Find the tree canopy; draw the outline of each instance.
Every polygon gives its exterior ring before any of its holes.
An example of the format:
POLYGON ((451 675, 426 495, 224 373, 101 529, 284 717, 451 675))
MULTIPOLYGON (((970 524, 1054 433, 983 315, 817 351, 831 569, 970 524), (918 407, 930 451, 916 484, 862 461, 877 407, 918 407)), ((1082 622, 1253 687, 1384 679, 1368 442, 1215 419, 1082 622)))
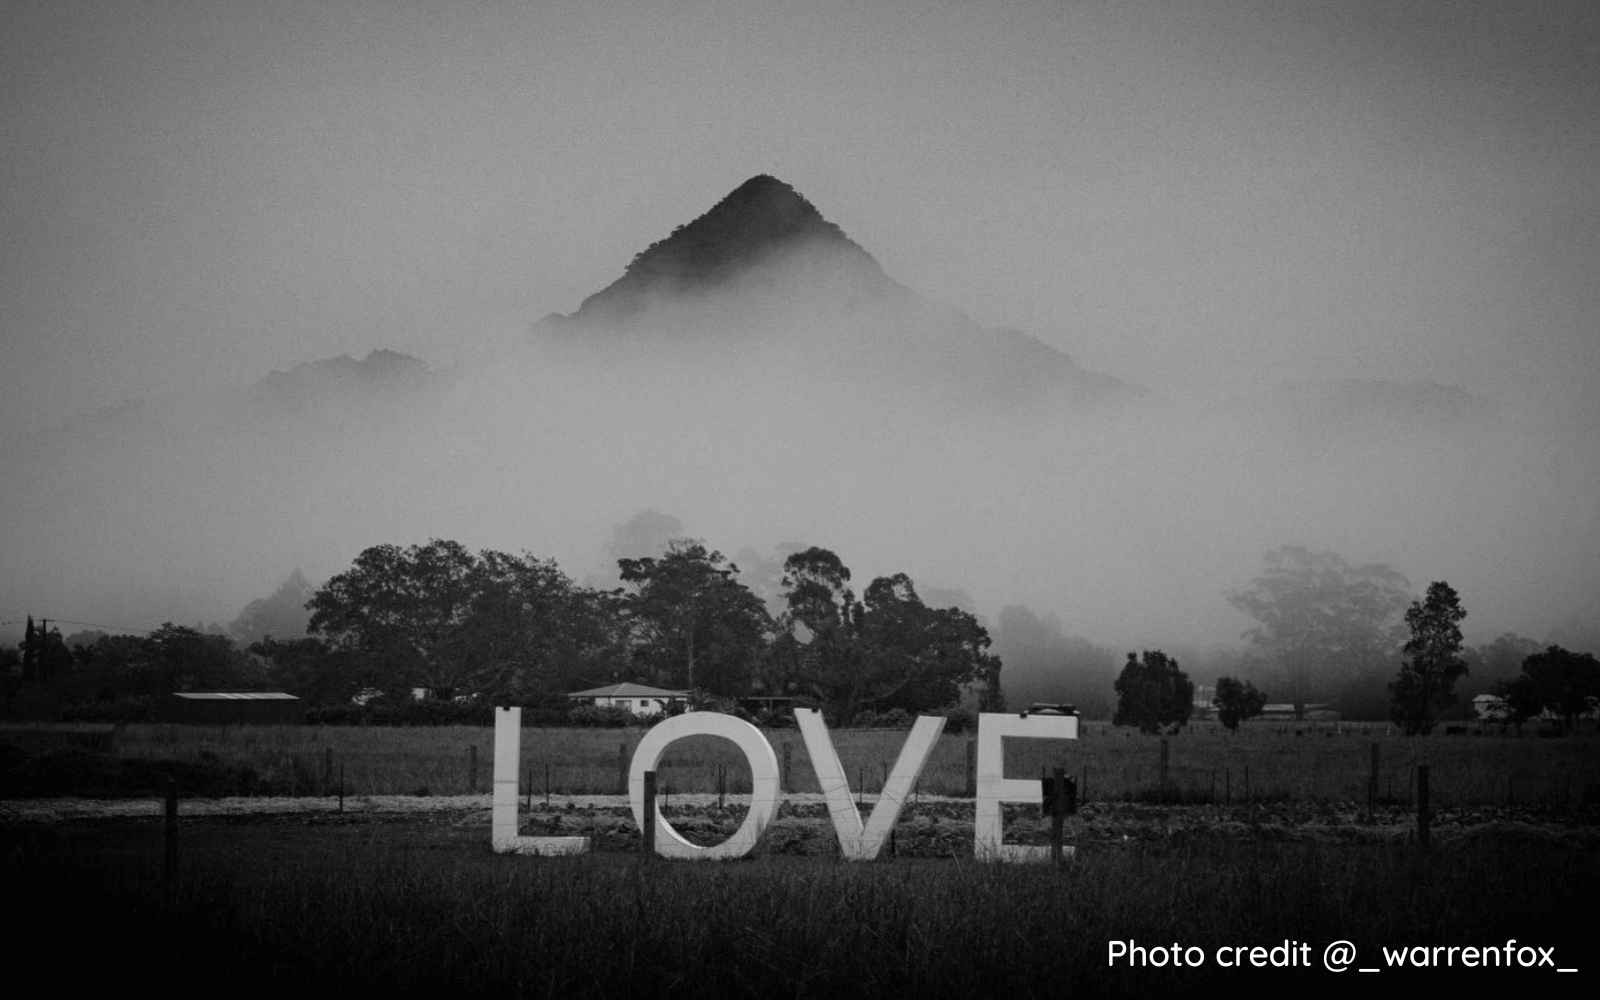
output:
POLYGON ((659 686, 703 691, 726 698, 748 692, 774 626, 762 601, 737 579, 738 567, 697 540, 673 539, 663 556, 618 560, 622 580, 633 588, 626 605, 634 641, 633 657, 638 671, 659 686))
POLYGON ((789 555, 784 564, 783 586, 786 609, 779 622, 779 635, 774 647, 774 678, 784 689, 816 698, 832 718, 848 722, 859 710, 899 708, 909 712, 929 711, 956 703, 965 689, 975 688, 981 708, 1000 707, 1000 660, 988 652, 992 640, 975 616, 956 608, 933 608, 922 602, 910 577, 903 573, 874 579, 860 601, 848 585, 851 571, 835 553, 815 546, 789 555))
POLYGON ((1220 722, 1231 731, 1236 729, 1240 723, 1261 714, 1266 704, 1266 694, 1256 688, 1252 682, 1239 680, 1231 676, 1222 676, 1216 683, 1213 701, 1220 722))
POLYGON ((469 693, 495 697, 527 697, 630 679, 728 701, 750 693, 797 696, 817 701, 834 718, 848 721, 859 710, 931 711, 957 703, 970 688, 985 708, 999 707, 999 659, 989 653, 989 634, 975 616, 959 609, 928 606, 905 573, 875 579, 859 601, 849 586, 850 571, 834 553, 816 546, 792 552, 783 565, 784 613, 774 621, 762 600, 740 581, 737 566, 699 540, 675 538, 661 555, 618 559, 622 590, 598 591, 576 586, 550 561, 492 551, 473 553, 457 543, 439 540, 408 548, 377 546, 360 553, 351 569, 332 578, 310 599, 312 637, 298 642, 261 644, 261 651, 309 686, 327 689, 304 673, 319 657, 343 675, 345 687, 380 676, 383 688, 427 687, 444 696, 469 693))
POLYGON ((434 540, 425 545, 405 548, 389 544, 370 547, 358 555, 351 569, 332 577, 310 600, 310 630, 327 638, 334 647, 361 653, 384 662, 397 684, 448 692, 471 682, 471 665, 465 654, 464 630, 473 596, 471 579, 477 566, 475 555, 455 541, 434 540))
POLYGON ((1600 664, 1592 654, 1571 652, 1556 644, 1526 657, 1519 676, 1497 683, 1493 691, 1505 704, 1509 720, 1519 723, 1547 711, 1562 720, 1569 729, 1578 717, 1600 709, 1600 664))
POLYGON ((1143 652, 1142 657, 1130 652, 1115 685, 1118 700, 1113 722, 1115 726, 1136 725, 1143 732, 1153 734, 1170 727, 1175 730, 1188 722, 1193 710, 1194 686, 1177 661, 1158 650, 1143 652))
POLYGON ((359 554, 351 569, 330 579, 312 598, 310 629, 335 649, 381 664, 386 688, 423 687, 445 697, 461 691, 498 697, 561 688, 604 659, 616 636, 612 607, 604 595, 577 587, 549 561, 491 551, 474 554, 456 542, 436 540, 420 546, 375 545, 359 554))
POLYGON ((1462 638, 1458 623, 1467 616, 1455 590, 1442 581, 1430 584, 1425 600, 1413 602, 1404 617, 1412 635, 1403 648, 1406 658, 1391 689, 1393 700, 1393 718, 1409 735, 1428 734, 1436 724, 1436 712, 1455 702, 1454 684, 1468 669, 1461 655, 1462 638))
POLYGON ((1353 566, 1334 552, 1313 552, 1303 547, 1283 546, 1266 554, 1264 570, 1246 590, 1229 593, 1228 602, 1259 624, 1244 634, 1277 664, 1297 714, 1303 715, 1307 701, 1326 694, 1340 678, 1370 674, 1391 663, 1403 634, 1396 619, 1411 599, 1406 578, 1385 564, 1353 566))

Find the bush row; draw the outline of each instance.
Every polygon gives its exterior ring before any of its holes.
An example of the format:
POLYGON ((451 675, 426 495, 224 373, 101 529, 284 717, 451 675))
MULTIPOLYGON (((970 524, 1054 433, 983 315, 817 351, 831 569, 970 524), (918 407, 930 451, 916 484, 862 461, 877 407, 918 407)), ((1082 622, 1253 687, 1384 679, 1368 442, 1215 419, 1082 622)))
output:
MULTIPOLYGON (((881 712, 866 710, 857 713, 851 720, 849 728, 866 729, 886 729, 909 730, 913 725, 916 717, 902 709, 896 708, 881 712)), ((946 717, 945 734, 958 734, 976 727, 977 715, 972 709, 961 706, 942 710, 932 713, 946 717)))
POLYGON ((169 782, 176 782, 186 797, 217 797, 233 795, 270 794, 283 790, 264 781, 249 765, 224 763, 208 752, 193 759, 177 760, 126 758, 78 746, 58 747, 34 755, 8 744, 0 743, 0 799, 53 797, 67 795, 88 798, 131 798, 163 796, 169 782))
MULTIPOLYGON (((363 705, 350 703, 309 707, 302 718, 307 725, 352 726, 493 726, 494 705, 483 701, 419 700, 383 697, 363 705)), ((639 715, 620 707, 581 705, 573 707, 547 702, 523 707, 522 719, 524 727, 555 727, 574 726, 596 728, 650 727, 668 717, 664 714, 639 715)), ((150 697, 132 697, 68 706, 58 712, 61 722, 116 724, 156 722, 155 702, 150 697)), ((862 710, 849 720, 848 729, 910 729, 916 719, 902 708, 881 712, 862 710)), ((785 709, 748 712, 730 705, 710 705, 706 709, 728 712, 764 729, 794 728, 793 714, 785 709)), ((940 711, 947 719, 945 733, 959 734, 976 726, 976 714, 963 707, 940 711)))

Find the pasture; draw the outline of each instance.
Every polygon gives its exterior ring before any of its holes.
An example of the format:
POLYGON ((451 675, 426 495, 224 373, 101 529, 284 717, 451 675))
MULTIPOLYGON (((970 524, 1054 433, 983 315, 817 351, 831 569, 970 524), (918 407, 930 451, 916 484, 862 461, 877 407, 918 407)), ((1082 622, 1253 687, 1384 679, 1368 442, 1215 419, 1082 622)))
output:
MULTIPOLYGON (((1246 724, 1235 735, 1214 724, 1199 724, 1167 739, 1165 786, 1162 780, 1162 740, 1100 722, 1084 722, 1076 742, 1007 740, 1006 776, 1027 777, 1058 766, 1080 781, 1082 801, 1160 801, 1227 804, 1250 801, 1367 803, 1376 751, 1378 802, 1411 803, 1415 765, 1429 764, 1435 807, 1529 804, 1570 807, 1600 803, 1600 737, 1592 728, 1553 738, 1473 727, 1466 734, 1401 737, 1383 726, 1246 724)), ((119 760, 187 760, 252 774, 253 787, 228 788, 228 794, 331 795, 342 787, 346 795, 462 795, 488 792, 492 761, 492 727, 129 726, 116 730, 109 751, 119 760)), ((619 794, 626 765, 644 730, 526 728, 523 734, 522 787, 531 794, 619 794)), ((749 792, 749 770, 733 745, 710 736, 676 742, 660 764, 661 786, 667 793, 749 792)), ((878 792, 905 738, 905 731, 839 729, 831 733, 852 788, 867 794, 878 792)), ((919 791, 932 795, 967 795, 970 734, 943 736, 923 772, 919 791)), ((793 728, 765 732, 784 766, 785 792, 818 792, 803 740, 793 728)), ((37 748, 62 737, 58 726, 0 729, 0 740, 37 748)))
MULTIPOLYGON (((904 858, 852 865, 821 857, 759 856, 733 863, 641 862, 636 855, 604 852, 571 859, 492 855, 483 823, 438 815, 401 822, 370 817, 284 817, 266 821, 185 820, 176 878, 165 883, 159 822, 68 823, 48 845, 8 852, 2 864, 15 913, 26 914, 11 935, 17 954, 52 953, 70 927, 92 960, 73 968, 76 989, 125 988, 128 975, 159 982, 167 995, 282 993, 586 997, 871 997, 1169 995, 1205 988, 1344 986, 1319 960, 1328 943, 1349 939, 1368 963, 1386 946, 1535 944, 1553 949, 1559 961, 1588 973, 1585 943, 1599 886, 1592 834, 1525 837, 1503 828, 1445 840, 1429 853, 1402 844, 1243 843, 1209 836, 1090 845, 1066 868, 904 858), (1107 957, 1110 940, 1202 948, 1308 943, 1310 968, 1223 968, 1212 958, 1198 968, 1112 968, 1107 957)), ((1404 974, 1386 970, 1361 988, 1392 990, 1404 974)), ((1505 986, 1536 973, 1518 968, 1494 976, 1505 986)))
MULTIPOLYGON (((0 871, 24 920, 12 940, 21 955, 54 948, 64 927, 100 927, 74 985, 120 989, 131 970, 159 977, 166 994, 308 991, 476 996, 912 997, 1094 994, 1172 995, 1197 989, 1304 988, 1345 982, 1320 963, 1324 947, 1348 939, 1366 965, 1385 947, 1542 945, 1582 973, 1600 879, 1600 740, 1592 731, 1550 738, 1489 732, 1404 739, 1375 728, 1247 727, 1235 736, 1202 724, 1167 740, 1166 787, 1161 786, 1161 740, 1090 722, 1077 742, 1008 742, 1007 773, 1018 778, 1059 766, 1085 783, 1086 803, 1068 826, 1078 856, 1064 867, 975 863, 965 790, 968 735, 943 738, 884 858, 856 865, 840 861, 803 744, 793 729, 767 733, 787 769, 784 811, 749 859, 717 863, 645 861, 625 805, 574 799, 574 795, 615 795, 640 730, 524 730, 524 832, 591 835, 595 852, 575 859, 498 856, 488 849, 491 729, 130 726, 112 733, 37 727, 0 730, 0 740, 36 754, 54 747, 73 766, 182 763, 208 773, 247 775, 255 790, 299 799, 185 800, 172 842, 152 807, 141 820, 67 811, 50 825, 0 822, 0 871), (1410 780, 1416 763, 1431 765, 1436 816, 1434 848, 1422 851, 1411 837, 1410 780), (1111 965, 1110 941, 1201 949, 1200 967, 1111 965), (1224 968, 1216 949, 1284 945, 1306 943, 1310 967, 1224 968), (1365 809, 1374 746, 1378 746, 1378 803, 1365 809), (350 810, 331 808, 341 775, 350 810)), ((720 840, 743 816, 740 803, 715 804, 715 793, 748 791, 748 771, 729 743, 701 736, 674 744, 660 771, 672 821, 699 843, 720 840)), ((839 730, 831 734, 853 787, 871 798, 906 734, 839 730)), ((1048 825, 1031 806, 1007 807, 1008 839, 1040 844, 1048 825)), ((1407 974, 1388 969, 1361 985, 1399 984, 1407 974)), ((1507 985, 1535 971, 1483 971, 1507 985)), ((19 817, 29 804, 13 801, 0 810, 19 817)))

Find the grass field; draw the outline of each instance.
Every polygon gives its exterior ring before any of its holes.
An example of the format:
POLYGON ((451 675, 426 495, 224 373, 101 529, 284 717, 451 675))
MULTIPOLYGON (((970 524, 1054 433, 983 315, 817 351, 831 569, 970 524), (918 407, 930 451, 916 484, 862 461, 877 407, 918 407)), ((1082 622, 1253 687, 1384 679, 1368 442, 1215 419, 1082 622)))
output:
MULTIPOLYGON (((1440 807, 1516 803, 1564 805, 1600 804, 1600 737, 1591 729, 1553 739, 1473 729, 1468 735, 1405 738, 1387 734, 1386 727, 1244 726, 1237 735, 1204 723, 1167 739, 1167 797, 1182 802, 1293 801, 1366 802, 1375 746, 1378 754, 1377 798, 1387 802, 1411 802, 1415 764, 1430 764, 1433 801, 1440 807)), ((465 727, 410 728, 132 725, 116 731, 111 751, 119 760, 185 760, 252 769, 258 784, 230 791, 327 796, 342 786, 349 795, 453 795, 487 791, 492 767, 492 728, 465 727)), ((1161 785, 1161 739, 1088 721, 1077 742, 1008 741, 1007 776, 1024 778, 1058 766, 1080 781, 1085 801, 1150 797, 1161 785)), ((535 793, 613 794, 622 791, 624 771, 643 730, 528 729, 523 734, 523 789, 535 793)), ((662 787, 671 792, 704 792, 749 790, 748 768, 731 744, 712 737, 694 737, 672 745, 660 768, 662 787)), ((906 735, 898 730, 836 730, 832 736, 853 789, 877 792, 906 735)), ((962 796, 967 786, 968 735, 941 739, 921 777, 921 792, 962 796)), ((786 768, 785 791, 818 790, 803 743, 794 729, 766 733, 786 768)), ((64 735, 51 727, 0 729, 0 741, 38 748, 64 735)))
MULTIPOLYGON (((1592 835, 1531 838, 1490 833, 1446 841, 1431 853, 1400 845, 1246 844, 1206 837, 1085 847, 1068 868, 904 859, 852 865, 815 857, 762 857, 734 863, 641 863, 629 854, 539 860, 490 854, 481 827, 438 818, 407 822, 183 822, 177 880, 165 886, 159 823, 70 824, 45 845, 11 849, 1 861, 13 914, 26 915, 8 936, 14 955, 55 953, 67 934, 86 958, 69 975, 75 990, 125 989, 131 975, 169 995, 279 995, 287 988, 323 994, 584 997, 871 997, 1169 995, 1194 990, 1356 986, 1322 967, 1323 948, 1340 938, 1356 944, 1360 964, 1378 964, 1381 946, 1538 944, 1581 974, 1542 982, 1565 993, 1592 979, 1587 941, 1600 885, 1592 835), (1200 967, 1132 968, 1107 962, 1111 940, 1202 948, 1200 967), (1216 948, 1307 943, 1310 968, 1220 968, 1216 948)), ((1441 979, 1388 971, 1359 981, 1367 992, 1442 987, 1441 979)), ((1474 973, 1526 987, 1533 969, 1474 973)))
MULTIPOLYGON (((1158 795, 1162 741, 1090 722, 1076 743, 1020 741, 1008 746, 1008 773, 1024 777, 1058 765, 1086 783, 1087 802, 1067 834, 1079 853, 1065 868, 973 862, 970 803, 938 799, 908 805, 892 852, 869 864, 840 863, 823 805, 790 800, 749 859, 722 863, 639 861, 639 834, 622 804, 539 804, 547 765, 554 791, 615 794, 640 731, 525 729, 523 764, 533 802, 523 832, 592 835, 591 856, 546 859, 493 855, 487 839, 491 729, 131 726, 114 732, 41 727, 0 730, 0 740, 43 761, 54 753, 92 779, 112 761, 149 778, 137 765, 181 762, 201 773, 240 774, 319 806, 341 772, 349 796, 396 795, 441 809, 202 816, 181 812, 170 870, 159 819, 12 822, 22 804, 0 805, 0 868, 17 928, 8 938, 16 955, 55 953, 67 933, 91 960, 72 967, 75 989, 124 989, 132 975, 170 995, 362 994, 579 997, 869 997, 1171 995, 1201 989, 1440 988, 1439 971, 1334 974, 1322 966, 1323 948, 1340 939, 1354 943, 1361 965, 1380 963, 1382 947, 1543 946, 1579 976, 1544 982, 1564 992, 1593 977, 1585 964, 1600 885, 1600 738, 1590 731, 1556 738, 1486 734, 1405 739, 1367 728, 1251 727, 1234 736, 1202 725, 1167 740, 1168 795, 1158 795), (1200 967, 1111 965, 1110 941, 1200 948, 1200 967), (1216 950, 1305 943, 1310 968, 1222 968, 1216 950), (1430 764, 1437 815, 1433 850, 1416 846, 1407 800, 1416 763, 1430 764), (1373 745, 1379 752, 1379 808, 1364 810, 1373 745)), ((660 770, 672 821, 698 843, 719 841, 742 819, 742 807, 695 802, 682 793, 747 790, 749 774, 729 743, 702 736, 676 743, 660 770)), ((833 738, 852 783, 875 793, 905 734, 893 731, 838 731, 833 738)), ((965 791, 968 738, 945 737, 925 773, 922 790, 935 796, 965 791)), ((789 766, 789 791, 816 790, 798 733, 767 734, 789 766)), ((1007 839, 1040 844, 1048 826, 1033 807, 1008 807, 1007 839)), ((1517 986, 1536 970, 1469 970, 1517 986)))

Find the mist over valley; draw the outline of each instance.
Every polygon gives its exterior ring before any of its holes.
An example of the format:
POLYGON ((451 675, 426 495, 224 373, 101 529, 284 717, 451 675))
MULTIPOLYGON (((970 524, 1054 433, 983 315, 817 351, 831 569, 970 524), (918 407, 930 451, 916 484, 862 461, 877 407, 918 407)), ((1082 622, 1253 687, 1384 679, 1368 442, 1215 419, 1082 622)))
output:
POLYGON ((1215 403, 1175 400, 1075 360, 1023 331, 990 328, 893 280, 869 253, 789 186, 763 174, 639 253, 617 281, 506 341, 484 335, 470 360, 439 365, 374 343, 366 356, 313 360, 242 385, 102 409, 46 430, 9 435, 0 447, 4 619, 32 614, 146 630, 164 622, 228 621, 299 567, 314 584, 344 569, 364 547, 439 539, 555 559, 574 579, 615 579, 615 533, 641 511, 659 512, 743 565, 814 544, 836 551, 862 580, 904 571, 923 592, 962 592, 993 630, 1011 605, 1056 618, 1066 633, 1117 649, 1228 646, 1251 624, 1224 599, 1258 572, 1265 552, 1291 544, 1394 567, 1420 593, 1430 580, 1450 580, 1469 611, 1468 636, 1545 632, 1600 606, 1600 455, 1582 422, 1527 400, 1499 400, 1436 382, 1302 378, 1215 403))

